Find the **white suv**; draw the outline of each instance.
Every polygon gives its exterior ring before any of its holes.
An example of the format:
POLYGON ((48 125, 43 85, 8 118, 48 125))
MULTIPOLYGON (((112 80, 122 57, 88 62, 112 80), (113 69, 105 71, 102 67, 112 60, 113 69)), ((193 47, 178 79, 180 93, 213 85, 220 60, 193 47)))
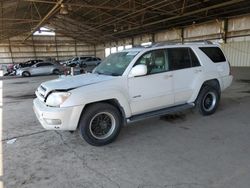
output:
POLYGON ((231 84, 232 80, 229 64, 219 46, 211 44, 186 44, 182 45, 172 45, 156 46, 145 48, 133 48, 112 54, 103 61, 93 72, 84 75, 70 76, 42 83, 35 93, 37 97, 34 101, 34 110, 40 122, 45 129, 52 130, 67 130, 71 131, 78 130, 82 138, 92 145, 98 146, 108 144, 115 140, 119 133, 122 126, 127 123, 175 112, 186 109, 196 107, 202 115, 209 115, 214 113, 218 106, 221 92, 231 84))

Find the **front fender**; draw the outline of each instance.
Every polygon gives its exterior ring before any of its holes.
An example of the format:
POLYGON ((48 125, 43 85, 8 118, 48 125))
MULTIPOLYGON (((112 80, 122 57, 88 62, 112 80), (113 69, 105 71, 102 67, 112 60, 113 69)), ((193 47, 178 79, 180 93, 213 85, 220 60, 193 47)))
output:
POLYGON ((110 87, 103 89, 96 89, 99 87, 88 86, 90 87, 83 87, 75 89, 71 91, 71 96, 60 106, 63 107, 78 106, 80 105, 84 107, 88 104, 113 99, 117 100, 124 111, 126 117, 130 117, 131 115, 131 111, 129 103, 127 99, 129 98, 127 92, 124 90, 110 87))

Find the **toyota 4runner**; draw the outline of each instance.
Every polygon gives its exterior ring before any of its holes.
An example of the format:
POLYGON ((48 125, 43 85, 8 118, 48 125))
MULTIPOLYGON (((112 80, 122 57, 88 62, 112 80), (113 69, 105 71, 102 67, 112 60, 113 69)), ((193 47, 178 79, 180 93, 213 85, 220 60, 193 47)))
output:
POLYGON ((44 128, 50 130, 67 130, 71 131, 78 130, 81 137, 90 144, 97 146, 108 144, 115 140, 124 124, 156 116, 172 113, 190 108, 196 107, 202 115, 210 115, 215 112, 219 104, 221 92, 231 85, 232 79, 229 63, 223 53, 219 46, 212 44, 179 44, 175 45, 169 45, 153 46, 146 48, 134 48, 121 51, 110 55, 98 66, 92 72, 84 75, 70 76, 49 81, 42 83, 38 88, 36 92, 37 98, 33 100, 35 114, 44 128))

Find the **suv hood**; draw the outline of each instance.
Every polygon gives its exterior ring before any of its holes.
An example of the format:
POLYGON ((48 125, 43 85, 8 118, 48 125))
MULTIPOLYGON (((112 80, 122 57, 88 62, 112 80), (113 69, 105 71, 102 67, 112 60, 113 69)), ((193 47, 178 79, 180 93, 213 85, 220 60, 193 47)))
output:
POLYGON ((53 90, 69 90, 74 89, 79 87, 93 84, 102 82, 108 80, 114 79, 114 77, 113 76, 101 75, 89 73, 87 74, 80 75, 74 76, 68 76, 53 80, 42 83, 41 86, 46 89, 46 93, 47 93, 53 90))

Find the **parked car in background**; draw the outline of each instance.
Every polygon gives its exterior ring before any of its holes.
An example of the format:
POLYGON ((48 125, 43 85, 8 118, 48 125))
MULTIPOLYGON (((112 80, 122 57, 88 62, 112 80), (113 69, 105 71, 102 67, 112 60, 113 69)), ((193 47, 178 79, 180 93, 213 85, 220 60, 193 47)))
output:
POLYGON ((3 76, 6 76, 11 75, 14 69, 14 64, 1 64, 0 69, 1 70, 3 71, 3 76))
POLYGON ((3 72, 1 73, 3 77, 4 76, 5 76, 9 74, 8 69, 6 64, 1 64, 0 66, 0 70, 3 72))
POLYGON ((66 65, 73 59, 68 59, 66 60, 58 62, 62 65, 66 65))
POLYGON ((51 63, 49 62, 40 62, 35 64, 30 67, 20 68, 16 70, 16 75, 25 77, 37 75, 45 75, 54 74, 58 75, 62 71, 62 67, 60 65, 51 63))
POLYGON ((82 61, 81 60, 81 64, 83 67, 92 66, 96 66, 100 64, 101 63, 101 59, 97 57, 91 57, 87 58, 82 61))
POLYGON ((84 67, 91 66, 96 66, 100 64, 101 63, 101 59, 97 57, 88 56, 84 56, 82 57, 75 57, 70 61, 66 64, 67 66, 74 67, 78 66, 82 67, 86 68, 84 67))
POLYGON ((15 69, 27 67, 31 67, 33 65, 37 63, 43 62, 44 61, 39 59, 37 60, 30 60, 26 62, 17 64, 14 66, 15 69))

